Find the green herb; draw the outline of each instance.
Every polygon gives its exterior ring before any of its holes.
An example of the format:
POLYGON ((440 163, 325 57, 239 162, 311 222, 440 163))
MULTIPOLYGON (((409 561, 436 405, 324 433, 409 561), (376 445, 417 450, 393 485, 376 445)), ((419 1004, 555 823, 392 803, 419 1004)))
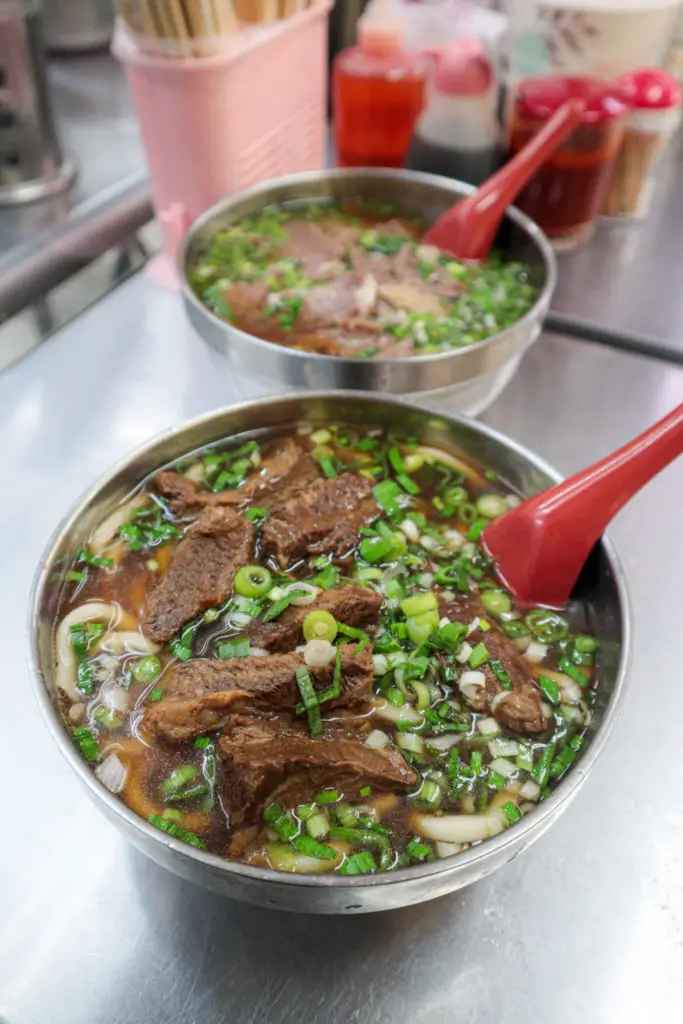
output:
POLYGON ((276 619, 288 608, 297 597, 306 596, 306 592, 301 589, 295 589, 271 604, 263 617, 263 622, 267 623, 276 619))
POLYGON ((289 331, 294 328, 303 304, 303 297, 297 295, 296 297, 284 298, 279 300, 277 320, 282 330, 289 331))
POLYGON ((238 639, 240 640, 220 641, 216 644, 216 657, 222 660, 228 660, 236 658, 241 658, 250 656, 250 639, 238 639))
POLYGON ((297 835, 299 828, 293 817, 289 812, 285 812, 279 802, 275 801, 266 807, 263 813, 264 821, 277 832, 280 837, 287 841, 291 841, 297 835))
POLYGON ((476 669, 488 662, 489 658, 488 652, 484 644, 480 642, 474 648, 470 654, 468 659, 468 663, 471 669, 476 669))
POLYGON ((330 834, 331 839, 349 843, 353 846, 375 850, 379 853, 379 864, 380 870, 386 871, 392 866, 394 857, 391 844, 387 837, 381 835, 370 829, 336 827, 331 829, 330 834))
POLYGON ((325 476, 330 479, 334 479, 339 475, 331 458, 327 457, 324 457, 318 460, 318 463, 325 476))
POLYGON ((582 687, 586 687, 590 681, 584 672, 565 657, 559 660, 558 665, 559 670, 568 676, 582 687))
POLYGON ((398 484, 391 480, 385 480, 373 488, 373 494, 378 505, 390 514, 399 511, 404 497, 404 493, 398 484))
POLYGON ((504 777, 496 771, 489 770, 489 774, 488 776, 489 782, 495 789, 500 790, 504 789, 506 785, 504 777))
POLYGON ((335 860, 340 856, 339 851, 331 847, 321 843, 306 834, 293 839, 292 844, 293 848, 298 852, 306 856, 321 860, 335 860))
POLYGON ((315 576, 307 582, 324 590, 331 589, 339 585, 341 574, 340 569, 336 566, 328 564, 315 576))
POLYGON ((310 732, 313 737, 323 735, 323 728, 319 703, 308 668, 302 666, 296 670, 296 680, 305 710, 307 714, 310 732))
POLYGON ((480 751, 473 751, 471 755, 470 766, 475 775, 480 775, 483 767, 483 757, 480 751))
POLYGON ((246 519, 258 526, 262 525, 265 520, 267 519, 270 514, 268 509, 259 507, 252 507, 247 510, 246 515, 246 519))
POLYGON ((190 623, 181 631, 180 635, 173 638, 170 642, 169 646, 173 656, 182 661, 189 661, 192 657, 192 646, 194 635, 198 627, 198 623, 190 623))
POLYGON ((409 842, 406 847, 406 852, 412 860, 420 862, 430 861, 434 859, 434 852, 431 846, 415 835, 409 842))
POLYGON ((181 827, 172 821, 154 814, 148 818, 149 823, 172 837, 199 849, 206 850, 206 845, 195 833, 181 827))
POLYGON ((111 709, 104 705, 98 705, 93 712, 94 719, 103 727, 111 730, 120 728, 122 724, 121 718, 111 709))
POLYGON ((72 729, 72 733, 81 752, 85 759, 92 762, 99 760, 100 754, 99 746, 93 734, 89 728, 84 726, 77 726, 72 729))
POLYGON ((157 702, 161 700, 163 696, 163 689, 159 687, 152 690, 149 695, 149 700, 152 702, 157 702))
POLYGON ((370 786, 366 786, 360 789, 360 796, 366 798, 371 796, 372 790, 370 786))
POLYGON ((167 519, 163 510, 158 504, 153 509, 143 508, 134 511, 132 520, 121 528, 120 534, 132 551, 140 551, 155 548, 181 535, 180 529, 167 519))
POLYGON ((406 474, 399 474, 396 479, 404 491, 413 496, 420 494, 421 490, 418 484, 414 481, 406 474))
POLYGON ((342 676, 341 669, 341 649, 337 647, 334 672, 333 677, 333 681, 330 687, 318 695, 318 702, 320 705, 339 698, 341 694, 341 680, 342 676))
POLYGON ((352 875, 373 873, 378 869, 371 853, 367 851, 362 851, 346 857, 340 868, 338 873, 344 875, 352 875))
POLYGON ((96 556, 90 554, 83 548, 79 548, 76 553, 76 561, 83 562, 90 566, 109 569, 113 567, 114 563, 113 559, 96 556))
POLYGON ((502 805, 502 810, 505 814, 510 825, 514 824, 521 819, 521 814, 518 808, 511 800, 502 805))
POLYGON ((542 787, 546 785, 549 779, 551 766, 555 755, 556 746, 555 743, 551 743, 544 748, 539 759, 534 768, 533 772, 533 776, 536 782, 542 787))
POLYGON ((478 518, 471 526, 467 534, 468 541, 474 542, 478 541, 484 531, 489 524, 489 520, 482 518, 478 518))
POLYGON ((340 794, 335 790, 329 790, 317 794, 314 798, 315 803, 320 804, 328 804, 337 802, 340 798, 340 794))
POLYGON ((154 655, 147 655, 135 662, 132 668, 132 676, 138 682, 145 685, 154 681, 158 678, 162 671, 162 664, 159 658, 154 655))
POLYGON ((197 749, 204 750, 208 748, 212 745, 212 740, 208 737, 197 737, 194 742, 194 747, 197 749))
POLYGON ((552 679, 543 675, 539 676, 539 685, 543 694, 551 704, 559 704, 560 696, 558 684, 552 679))
POLYGON ((528 614, 525 618, 526 624, 537 639, 545 644, 552 644, 565 638, 569 631, 569 624, 563 617, 554 612, 544 609, 536 609, 528 614))
POLYGON ((513 687, 511 678, 507 672, 503 668, 502 663, 498 660, 494 659, 489 661, 489 667, 502 687, 510 691, 513 687))

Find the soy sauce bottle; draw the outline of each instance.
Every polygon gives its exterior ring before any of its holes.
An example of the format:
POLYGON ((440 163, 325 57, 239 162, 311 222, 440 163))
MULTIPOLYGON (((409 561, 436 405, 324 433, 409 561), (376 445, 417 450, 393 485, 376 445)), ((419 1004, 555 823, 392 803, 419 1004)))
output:
POLYGON ((370 166, 403 168, 416 123, 424 107, 429 64, 425 55, 410 52, 404 47, 404 29, 391 16, 389 0, 383 0, 359 20, 358 27, 359 44, 341 52, 333 63, 334 131, 338 165, 347 167, 370 166))

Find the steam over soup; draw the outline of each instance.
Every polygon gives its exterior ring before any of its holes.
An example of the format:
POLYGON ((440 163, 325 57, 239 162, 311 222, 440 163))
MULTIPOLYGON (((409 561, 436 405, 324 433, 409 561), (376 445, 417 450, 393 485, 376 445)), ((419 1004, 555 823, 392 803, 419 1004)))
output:
POLYGON ((483 266, 460 262, 433 246, 420 243, 422 225, 412 212, 390 204, 349 203, 275 207, 217 232, 191 273, 192 284, 198 296, 215 315, 258 337, 299 350, 360 359, 398 357, 444 352, 483 341, 513 324, 531 309, 538 295, 524 265, 494 256, 483 266))
POLYGON ((415 438, 332 425, 295 434, 243 436, 203 450, 156 474, 96 529, 60 579, 61 603, 55 631, 56 676, 64 713, 75 744, 103 784, 144 819, 174 838, 223 857, 282 871, 357 873, 381 872, 455 854, 512 826, 549 793, 579 757, 590 712, 597 641, 585 632, 580 608, 567 617, 544 609, 516 608, 477 541, 486 525, 518 500, 498 479, 446 451, 424 446, 415 438))

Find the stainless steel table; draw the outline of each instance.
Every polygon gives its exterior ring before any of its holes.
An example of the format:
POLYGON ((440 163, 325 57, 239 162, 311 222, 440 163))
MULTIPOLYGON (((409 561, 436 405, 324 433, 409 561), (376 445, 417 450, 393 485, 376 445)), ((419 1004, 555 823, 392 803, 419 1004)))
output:
POLYGON ((553 301, 550 322, 554 327, 638 352, 643 352, 683 363, 683 295, 680 273, 683 256, 683 134, 680 134, 667 153, 648 220, 641 224, 602 224, 591 243, 573 253, 559 256, 559 285, 553 301))
POLYGON ((63 195, 37 203, 0 209, 0 319, 13 315, 110 248, 126 240, 153 217, 143 149, 134 112, 122 69, 108 52, 49 59, 50 92, 60 139, 64 150, 77 164, 78 176, 74 187, 63 195))
MULTIPOLYGON (((3 455, 0 513, 0 759, 2 840, 0 844, 0 1019, 9 1024, 271 1024, 317 1023, 410 1024, 541 1024, 679 1024, 683 999, 683 843, 680 648, 683 464, 672 466, 621 514, 613 530, 631 581, 636 627, 631 689, 617 730, 593 777, 558 825, 530 851, 489 880, 433 904, 380 916, 339 920, 282 916, 226 902, 164 872, 127 847, 89 802, 50 742, 31 695, 23 639, 30 577, 56 520, 95 476, 135 445, 186 417, 260 392, 260 386, 233 378, 184 323, 177 296, 156 291, 138 274, 0 378, 0 445, 3 455)), ((527 357, 518 376, 485 417, 568 472, 616 447, 683 399, 683 369, 547 334, 527 357)))

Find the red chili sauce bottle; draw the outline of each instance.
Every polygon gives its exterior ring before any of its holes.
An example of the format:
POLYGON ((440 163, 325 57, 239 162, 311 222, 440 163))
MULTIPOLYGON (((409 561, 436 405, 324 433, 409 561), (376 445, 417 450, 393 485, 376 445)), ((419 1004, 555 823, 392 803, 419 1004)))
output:
POLYGON ((403 168, 416 123, 424 107, 429 63, 425 56, 408 51, 403 45, 404 35, 402 27, 392 19, 387 4, 379 4, 360 20, 358 26, 359 45, 343 50, 336 58, 333 68, 333 88, 337 165, 347 167, 370 166, 403 168))
POLYGON ((510 126, 510 145, 513 155, 522 147, 568 98, 583 97, 587 103, 582 121, 560 148, 540 169, 519 196, 516 205, 536 221, 549 237, 558 251, 567 251, 586 241, 591 237, 611 180, 613 170, 621 145, 629 108, 619 87, 595 78, 555 76, 522 81, 517 88, 510 126))

